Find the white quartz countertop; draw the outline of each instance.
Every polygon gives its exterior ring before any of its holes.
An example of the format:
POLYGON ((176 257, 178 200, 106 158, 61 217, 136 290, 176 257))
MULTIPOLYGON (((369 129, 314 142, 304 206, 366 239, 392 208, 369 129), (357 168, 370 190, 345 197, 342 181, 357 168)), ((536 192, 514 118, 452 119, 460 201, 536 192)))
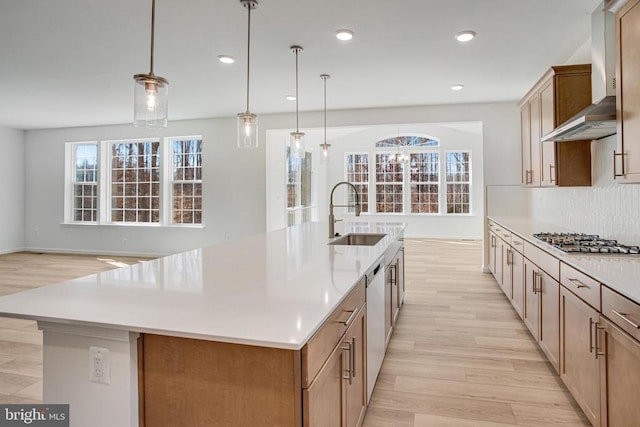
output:
POLYGON ((173 255, 113 270, 6 296, 0 298, 0 315, 60 323, 81 325, 183 337, 299 350, 369 269, 402 234, 406 227, 404 223, 354 222, 344 224, 345 232, 383 233, 387 235, 373 247, 328 245, 328 223, 309 223, 173 255))
MULTIPOLYGON (((640 304, 640 255, 590 254, 570 254, 555 248, 533 237, 533 233, 548 232, 584 232, 580 230, 572 230, 536 221, 522 217, 508 217, 492 216, 488 218, 507 228, 529 242, 543 249, 565 263, 579 270, 608 287, 640 304)), ((628 242, 620 242, 624 244, 632 244, 628 242)))

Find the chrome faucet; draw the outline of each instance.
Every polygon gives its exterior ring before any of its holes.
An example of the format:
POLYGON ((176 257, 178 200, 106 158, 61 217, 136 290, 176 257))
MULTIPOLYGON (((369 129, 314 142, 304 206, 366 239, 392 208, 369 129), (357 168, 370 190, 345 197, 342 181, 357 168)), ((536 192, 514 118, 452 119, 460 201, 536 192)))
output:
POLYGON ((333 207, 356 207, 355 215, 360 217, 361 209, 359 198, 359 195, 357 189, 354 185, 349 182, 344 181, 336 184, 333 188, 330 195, 329 216, 329 238, 336 237, 335 228, 335 223, 339 221, 335 219, 333 211, 333 207), (333 194, 337 187, 344 184, 344 185, 348 185, 354 190, 356 201, 356 205, 333 205, 333 194))

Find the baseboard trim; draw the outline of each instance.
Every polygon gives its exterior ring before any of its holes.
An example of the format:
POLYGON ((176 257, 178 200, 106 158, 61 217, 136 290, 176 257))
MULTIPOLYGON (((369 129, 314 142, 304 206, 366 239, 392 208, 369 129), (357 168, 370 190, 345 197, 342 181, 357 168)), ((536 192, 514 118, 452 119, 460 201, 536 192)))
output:
POLYGON ((489 267, 483 266, 481 269, 482 272, 485 273, 491 273, 491 271, 489 267))
POLYGON ((139 257, 149 257, 156 258, 170 255, 166 253, 148 252, 138 252, 116 251, 91 250, 68 248, 52 248, 28 247, 21 251, 27 252, 61 254, 93 255, 110 256, 139 257))
POLYGON ((0 255, 4 255, 14 253, 23 252, 27 250, 24 248, 14 248, 12 249, 0 249, 0 255))

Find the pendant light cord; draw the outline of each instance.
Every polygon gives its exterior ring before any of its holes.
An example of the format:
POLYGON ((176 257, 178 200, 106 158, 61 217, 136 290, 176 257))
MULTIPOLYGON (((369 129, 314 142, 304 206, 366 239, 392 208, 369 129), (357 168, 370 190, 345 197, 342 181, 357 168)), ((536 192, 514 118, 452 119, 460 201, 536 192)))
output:
POLYGON ((326 146, 327 142, 327 102, 327 91, 326 93, 327 89, 326 87, 327 83, 327 76, 323 76, 324 86, 324 143, 326 146))
POLYGON ((152 0, 152 6, 151 29, 151 35, 150 58, 150 70, 149 74, 153 76, 154 62, 154 44, 155 22, 155 0, 152 0))
POLYGON ((298 53, 299 51, 296 47, 295 51, 295 55, 296 75, 296 130, 299 134, 299 104, 298 83, 298 53))
POLYGON ((247 3, 246 6, 248 10, 248 24, 247 35, 248 33, 247 42, 247 78, 246 91, 247 89, 246 98, 246 103, 247 107, 246 109, 246 113, 249 114, 250 88, 250 49, 251 27, 251 11, 252 7, 251 3, 247 3))

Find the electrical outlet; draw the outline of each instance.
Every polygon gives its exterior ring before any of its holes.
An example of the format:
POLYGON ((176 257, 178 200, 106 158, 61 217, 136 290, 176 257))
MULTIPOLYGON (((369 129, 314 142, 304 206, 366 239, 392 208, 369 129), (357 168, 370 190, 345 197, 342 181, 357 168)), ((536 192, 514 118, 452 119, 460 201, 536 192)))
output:
POLYGON ((95 383, 110 384, 110 353, 108 349, 99 347, 90 346, 89 350, 90 360, 90 381, 95 383))

